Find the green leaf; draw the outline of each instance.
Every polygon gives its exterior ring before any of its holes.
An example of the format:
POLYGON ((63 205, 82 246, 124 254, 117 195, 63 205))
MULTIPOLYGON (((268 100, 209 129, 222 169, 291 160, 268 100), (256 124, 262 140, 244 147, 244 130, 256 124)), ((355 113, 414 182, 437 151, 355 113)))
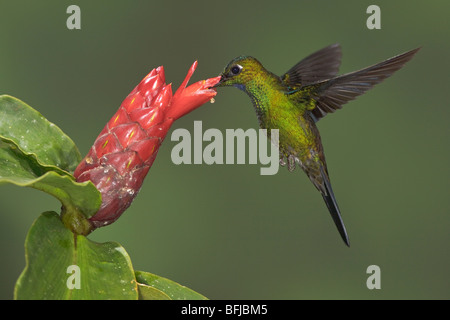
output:
POLYGON ((35 155, 24 153, 15 143, 8 139, 0 138, 0 184, 5 183, 11 183, 19 186, 32 187, 48 193, 54 196, 61 201, 66 211, 81 211, 87 219, 96 213, 101 204, 101 194, 91 182, 78 183, 72 175, 62 170, 52 166, 44 166, 38 162, 35 155))
POLYGON ((117 243, 109 242, 101 244, 93 242, 83 236, 76 236, 63 225, 58 215, 54 212, 45 212, 35 221, 28 233, 25 244, 26 267, 17 281, 14 294, 15 299, 138 299, 137 285, 130 259, 124 248, 117 243))
POLYGON ((171 299, 168 295, 161 291, 153 287, 146 285, 138 283, 139 300, 171 300, 171 299))
POLYGON ((164 296, 161 295, 161 293, 165 294, 169 299, 174 300, 207 300, 206 297, 194 291, 171 280, 147 272, 137 271, 135 272, 137 283, 138 281, 139 297, 141 299, 147 299, 151 300, 156 299, 162 299, 164 296))
POLYGON ((8 139, 12 141, 24 152, 28 154, 34 154, 39 163, 46 165, 55 166, 69 172, 73 172, 81 160, 81 156, 75 144, 62 130, 42 116, 39 112, 35 110, 25 103, 18 99, 7 95, 0 95, 0 137, 8 139))

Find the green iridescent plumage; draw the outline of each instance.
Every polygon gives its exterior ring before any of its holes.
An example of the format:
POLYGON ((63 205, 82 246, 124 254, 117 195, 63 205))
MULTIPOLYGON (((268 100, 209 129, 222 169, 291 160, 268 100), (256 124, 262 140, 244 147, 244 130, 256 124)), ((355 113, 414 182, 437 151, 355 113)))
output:
POLYGON ((336 76, 339 68, 341 56, 341 50, 339 44, 334 44, 316 52, 302 60, 280 77, 265 69, 259 61, 249 56, 241 56, 234 59, 226 66, 221 76, 221 81, 214 87, 229 86, 235 86, 248 94, 252 101, 256 111, 261 129, 279 129, 280 164, 287 164, 289 171, 294 170, 297 164, 301 167, 321 194, 338 229, 344 242, 349 245, 348 236, 331 186, 320 136, 316 123, 327 114, 341 108, 343 104, 362 94, 391 75, 412 58, 419 48, 404 53, 367 68, 347 74, 336 76))

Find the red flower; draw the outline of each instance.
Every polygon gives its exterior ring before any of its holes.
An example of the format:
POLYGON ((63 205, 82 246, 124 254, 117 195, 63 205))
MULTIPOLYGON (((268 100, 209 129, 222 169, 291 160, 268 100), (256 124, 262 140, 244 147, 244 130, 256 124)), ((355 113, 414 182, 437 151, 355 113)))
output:
POLYGON ((220 77, 200 81, 187 87, 186 86, 197 66, 197 60, 191 67, 185 79, 173 97, 171 84, 166 85, 164 71, 162 66, 152 70, 135 88, 125 99, 116 113, 106 125, 83 160, 75 170, 74 175, 78 182, 92 181, 102 195, 102 203, 98 212, 89 219, 94 229, 115 222, 129 206, 139 191, 144 179, 156 156, 159 148, 174 121, 212 99, 218 93, 213 89, 208 89, 219 81, 220 77))

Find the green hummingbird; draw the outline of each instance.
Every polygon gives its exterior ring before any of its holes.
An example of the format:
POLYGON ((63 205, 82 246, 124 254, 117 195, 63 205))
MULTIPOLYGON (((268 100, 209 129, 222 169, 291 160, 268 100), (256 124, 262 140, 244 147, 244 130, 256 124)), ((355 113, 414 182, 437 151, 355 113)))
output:
MULTIPOLYGON (((258 60, 250 56, 240 56, 232 60, 225 68, 221 75, 221 80, 213 87, 234 86, 248 94, 252 101, 258 118, 260 127, 264 129, 278 129, 279 139, 280 164, 287 167, 289 171, 293 171, 298 164, 321 194, 345 244, 349 247, 349 239, 331 185, 320 135, 316 123, 327 114, 342 108, 344 104, 362 94, 400 69, 415 55, 420 48, 403 53, 361 70, 337 76, 341 58, 341 49, 339 44, 333 44, 318 51, 306 57, 295 65, 280 77, 267 70, 258 60)), ((266 131, 270 140, 270 130, 266 131)))

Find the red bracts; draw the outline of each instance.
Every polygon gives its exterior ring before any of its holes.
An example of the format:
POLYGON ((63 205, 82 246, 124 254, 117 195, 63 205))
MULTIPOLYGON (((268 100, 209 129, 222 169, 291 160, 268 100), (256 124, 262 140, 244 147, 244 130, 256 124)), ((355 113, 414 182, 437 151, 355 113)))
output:
POLYGON ((159 148, 174 121, 212 99, 216 94, 216 90, 208 89, 219 81, 220 77, 200 81, 187 87, 186 86, 197 66, 195 61, 180 87, 172 97, 171 84, 166 85, 164 71, 162 66, 152 70, 135 88, 125 99, 116 113, 107 124, 95 141, 89 152, 75 170, 74 175, 78 182, 92 181, 102 195, 102 203, 98 212, 89 219, 95 228, 107 225, 115 221, 128 208, 140 189, 144 179, 155 159, 159 148))

